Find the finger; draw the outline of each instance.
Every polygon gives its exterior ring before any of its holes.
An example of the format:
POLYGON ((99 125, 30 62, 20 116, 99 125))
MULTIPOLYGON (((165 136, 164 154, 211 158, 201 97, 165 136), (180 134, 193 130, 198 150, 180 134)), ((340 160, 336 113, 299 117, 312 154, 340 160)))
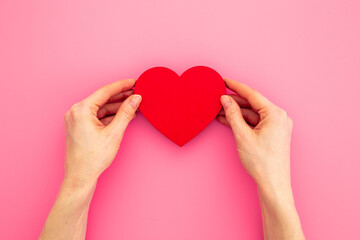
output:
POLYGON ((246 121, 248 123, 254 126, 256 126, 259 122, 260 118, 259 114, 250 109, 242 108, 241 107, 241 112, 243 116, 243 117, 246 121))
MULTIPOLYGON (((228 127, 231 127, 227 120, 225 116, 217 116, 216 119, 222 124, 228 127)), ((254 127, 255 126, 249 125, 249 126, 252 130, 254 127)))
POLYGON ((247 100, 235 94, 228 94, 228 96, 231 96, 238 104, 241 108, 251 108, 251 106, 247 100))
POLYGON ((110 115, 112 116, 107 116, 107 117, 100 119, 100 122, 105 126, 109 125, 110 123, 113 119, 115 115, 110 115))
POLYGON ((132 95, 134 92, 134 90, 132 89, 128 90, 127 90, 114 95, 108 99, 107 103, 109 103, 121 101, 132 95))
POLYGON ((112 96, 130 89, 134 86, 136 80, 134 79, 123 79, 125 80, 120 80, 104 86, 99 89, 92 94, 84 100, 86 102, 99 108, 105 104, 112 96))
MULTIPOLYGON (((251 109, 245 108, 240 108, 241 112, 243 117, 246 121, 248 123, 255 126, 257 125, 260 119, 260 118, 259 114, 255 112, 251 109)), ((218 114, 218 116, 225 116, 225 112, 223 108, 222 108, 218 114)))
POLYGON ((137 109, 142 99, 140 95, 134 94, 126 99, 121 105, 118 110, 113 120, 109 125, 109 126, 112 130, 121 133, 118 135, 122 138, 126 128, 131 120, 133 119, 137 109))
POLYGON ((98 119, 104 118, 106 116, 110 115, 114 115, 117 111, 121 105, 123 103, 121 102, 117 102, 113 103, 108 103, 104 105, 98 110, 97 115, 98 119))
POLYGON ((256 90, 244 84, 231 79, 225 78, 224 80, 227 87, 231 90, 235 92, 241 97, 247 100, 253 109, 258 112, 259 111, 264 108, 268 107, 271 103, 267 98, 262 95, 256 90))
POLYGON ((240 95, 233 94, 229 94, 229 96, 230 96, 237 102, 240 107, 245 108, 251 108, 251 106, 249 102, 245 99, 239 96, 240 95))
POLYGON ((251 129, 245 121, 241 113, 240 107, 239 106, 233 98, 226 95, 222 95, 221 98, 221 102, 223 106, 225 113, 226 118, 234 133, 234 135, 237 141, 243 136, 249 134, 251 129))
MULTIPOLYGON (((233 94, 228 94, 228 96, 231 96, 238 104, 241 108, 251 108, 251 106, 247 100, 237 95, 233 94)), ((219 115, 225 115, 224 109, 222 107, 220 111, 218 114, 219 115)))
MULTIPOLYGON (((112 115, 105 117, 101 119, 100 120, 101 123, 105 126, 109 125, 113 119, 114 119, 115 115, 112 115)), ((136 113, 134 114, 132 119, 133 119, 135 118, 137 114, 136 113)))
POLYGON ((228 121, 227 121, 225 116, 217 116, 216 118, 219 122, 228 127, 230 127, 230 125, 228 121))

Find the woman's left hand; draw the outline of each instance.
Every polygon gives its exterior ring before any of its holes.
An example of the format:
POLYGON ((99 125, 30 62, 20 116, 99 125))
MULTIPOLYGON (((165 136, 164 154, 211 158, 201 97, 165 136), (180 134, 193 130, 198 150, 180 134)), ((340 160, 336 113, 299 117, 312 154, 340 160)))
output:
POLYGON ((141 101, 141 96, 133 94, 132 88, 135 83, 136 79, 126 79, 117 81, 101 88, 82 101, 73 105, 69 111, 65 114, 66 136, 65 159, 65 182, 76 185, 81 185, 95 183, 103 171, 111 164, 117 153, 126 128, 131 120, 136 116, 136 111, 141 101))

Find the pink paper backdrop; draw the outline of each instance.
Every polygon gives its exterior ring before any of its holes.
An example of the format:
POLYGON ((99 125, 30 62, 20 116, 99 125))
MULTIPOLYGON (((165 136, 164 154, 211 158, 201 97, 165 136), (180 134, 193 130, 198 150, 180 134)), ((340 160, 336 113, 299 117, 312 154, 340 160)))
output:
MULTIPOLYGON (((127 1, 81 1, 69 0, 55 1, 35 0, 29 1, 1 0, 0 5, 0 73, 1 86, 0 185, 0 239, 35 239, 40 232, 47 215, 54 201, 63 176, 64 142, 63 115, 70 106, 103 85, 122 78, 137 78, 145 69, 160 65, 169 67, 180 73, 193 65, 206 65, 214 68, 223 76, 241 81, 257 89, 288 112, 294 121, 292 149, 292 181, 296 203, 307 239, 359 239, 360 165, 359 143, 360 37, 360 4, 357 0, 257 1, 206 0, 156 1, 135 0, 127 1)), ((88 239, 262 239, 261 215, 255 185, 239 163, 231 131, 215 121, 187 145, 180 148, 162 136, 140 114, 129 126, 116 160, 99 181, 89 214, 88 239)))

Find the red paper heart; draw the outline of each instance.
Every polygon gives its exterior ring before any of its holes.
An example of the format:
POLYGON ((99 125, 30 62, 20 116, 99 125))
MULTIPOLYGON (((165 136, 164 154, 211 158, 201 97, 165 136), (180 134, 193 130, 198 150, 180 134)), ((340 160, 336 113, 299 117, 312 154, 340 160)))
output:
POLYGON ((164 67, 155 67, 146 71, 137 79, 134 91, 134 93, 142 95, 142 101, 139 108, 146 119, 159 131, 168 138, 180 146, 184 145, 202 131, 216 116, 221 108, 220 96, 224 94, 226 90, 224 81, 218 72, 208 67, 202 66, 197 66, 189 69, 183 73, 180 77, 172 70, 164 67))

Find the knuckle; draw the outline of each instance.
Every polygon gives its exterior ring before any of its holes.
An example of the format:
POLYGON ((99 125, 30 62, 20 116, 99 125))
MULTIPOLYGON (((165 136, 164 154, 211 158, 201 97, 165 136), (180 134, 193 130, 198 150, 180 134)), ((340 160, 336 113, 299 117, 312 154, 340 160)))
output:
POLYGON ((228 110, 228 115, 230 116, 234 116, 235 115, 237 111, 236 112, 236 108, 232 107, 231 106, 228 110))
POLYGON ((246 85, 248 89, 254 93, 256 91, 258 91, 256 89, 251 86, 247 85, 246 85))
POLYGON ((287 120, 291 128, 292 126, 293 128, 293 120, 289 117, 287 117, 287 120))
POLYGON ((258 95, 261 93, 259 91, 251 87, 250 88, 253 93, 253 95, 258 95))
POLYGON ((102 93, 107 97, 105 98, 110 98, 111 97, 111 93, 109 89, 110 88, 108 88, 105 86, 104 85, 101 89, 102 93))
POLYGON ((282 109, 277 107, 276 111, 276 115, 281 119, 287 119, 287 113, 286 111, 282 109))
POLYGON ((287 119, 288 116, 286 111, 284 110, 281 111, 281 116, 285 119, 287 119))
POLYGON ((254 93, 254 94, 249 95, 248 100, 249 102, 253 102, 256 101, 258 95, 256 94, 258 93, 254 93))
POLYGON ((132 111, 133 112, 130 108, 130 106, 126 106, 128 107, 124 107, 123 111, 121 113, 122 118, 128 121, 132 120, 133 119, 133 115, 132 111))
POLYGON ((293 119, 291 117, 287 116, 287 121, 288 119, 289 123, 293 123, 293 119))
POLYGON ((269 114, 272 118, 273 119, 279 122, 286 122, 288 118, 287 112, 284 110, 275 105, 267 110, 269 114))
MULTIPOLYGON (((90 111, 95 113, 98 112, 99 108, 96 104, 91 104, 87 105, 87 107, 90 111)), ((85 108, 85 103, 84 105, 84 110, 85 108)))
POLYGON ((260 92, 257 90, 253 88, 250 88, 252 93, 249 97, 255 99, 253 100, 257 99, 262 96, 260 92))
POLYGON ((228 110, 227 114, 226 115, 226 119, 227 117, 228 121, 232 121, 236 118, 238 111, 236 108, 232 107, 231 106, 228 110))
POLYGON ((71 107, 69 111, 69 115, 74 116, 72 117, 76 117, 82 114, 84 109, 84 104, 83 102, 80 102, 76 103, 71 107))
POLYGON ((67 122, 69 117, 69 111, 68 111, 64 114, 64 118, 65 122, 67 122))
POLYGON ((236 109, 232 107, 233 108, 229 108, 229 112, 228 110, 229 115, 235 115, 237 111, 236 109))
POLYGON ((70 111, 70 113, 76 112, 79 107, 79 103, 75 103, 75 104, 71 106, 70 111))
POLYGON ((265 112, 270 115, 275 115, 276 117, 277 113, 277 107, 274 105, 270 105, 272 106, 269 106, 265 108, 264 107, 264 112, 265 112))

